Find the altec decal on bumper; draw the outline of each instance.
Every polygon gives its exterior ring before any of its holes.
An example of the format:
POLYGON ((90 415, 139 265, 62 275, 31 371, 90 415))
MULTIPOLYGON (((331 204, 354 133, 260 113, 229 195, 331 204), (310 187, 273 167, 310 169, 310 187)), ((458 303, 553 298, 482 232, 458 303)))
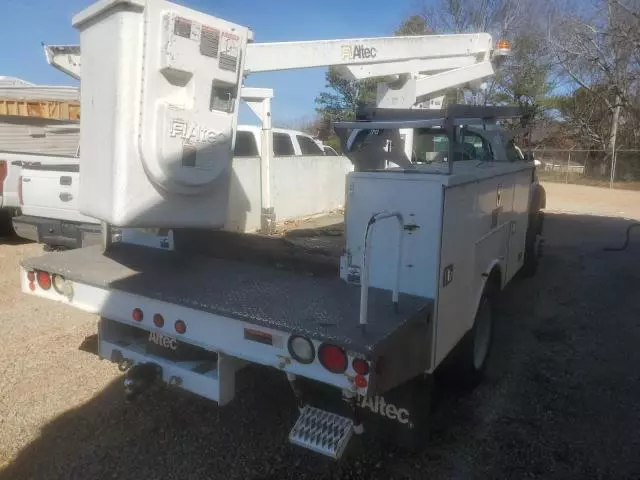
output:
POLYGON ((177 350, 177 339, 172 338, 153 331, 149 333, 148 340, 160 346, 173 350, 177 350))
POLYGON ((378 396, 367 398, 364 396, 358 396, 358 405, 362 408, 364 408, 385 418, 396 421, 402 424, 408 424, 410 421, 410 416, 409 411, 405 408, 399 408, 393 404, 386 402, 383 396, 378 396))

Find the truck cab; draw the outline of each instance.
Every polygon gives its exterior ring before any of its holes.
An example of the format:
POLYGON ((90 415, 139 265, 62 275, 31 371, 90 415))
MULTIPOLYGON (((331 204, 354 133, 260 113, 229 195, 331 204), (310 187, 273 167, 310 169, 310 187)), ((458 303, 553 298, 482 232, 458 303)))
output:
MULTIPOLYGON (((321 156, 325 155, 322 145, 317 142, 312 136, 300 131, 288 129, 272 128, 273 142, 273 156, 321 156)), ((236 136, 236 142, 234 150, 234 157, 251 156, 261 156, 261 128, 257 126, 247 125, 238 125, 236 136)))

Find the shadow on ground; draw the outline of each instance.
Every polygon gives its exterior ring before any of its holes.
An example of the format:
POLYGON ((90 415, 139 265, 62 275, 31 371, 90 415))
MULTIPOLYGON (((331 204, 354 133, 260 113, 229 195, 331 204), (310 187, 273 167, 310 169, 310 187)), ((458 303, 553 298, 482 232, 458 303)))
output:
POLYGON ((9 235, 0 235, 0 244, 9 245, 23 245, 33 243, 32 241, 18 236, 14 234, 9 235))
MULTIPOLYGON (((294 478, 559 478, 638 478, 640 474, 640 347, 640 294, 640 231, 625 252, 603 252, 604 247, 621 245, 629 221, 602 217, 548 215, 546 251, 536 278, 517 280, 505 291, 486 383, 464 398, 444 390, 433 420, 433 431, 427 448, 416 454, 377 444, 367 444, 362 456, 339 465, 287 445, 288 430, 295 419, 295 409, 286 380, 277 372, 253 366, 239 375, 236 401, 224 408, 185 392, 163 391, 133 404, 125 404, 120 381, 110 384, 89 402, 68 411, 43 427, 38 438, 29 445, 0 474, 1 479, 117 479, 294 478)), ((89 353, 86 362, 99 361, 89 353)), ((90 339, 83 349, 92 350, 90 339)))

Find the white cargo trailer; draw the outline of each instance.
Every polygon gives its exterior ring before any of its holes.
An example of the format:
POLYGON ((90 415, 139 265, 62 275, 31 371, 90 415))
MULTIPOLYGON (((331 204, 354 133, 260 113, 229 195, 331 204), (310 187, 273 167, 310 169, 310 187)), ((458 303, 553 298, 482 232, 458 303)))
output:
MULTIPOLYGON (((526 263, 533 264, 540 232, 539 211, 531 201, 535 179, 534 164, 521 156, 498 121, 519 115, 511 109, 453 106, 443 110, 376 109, 354 121, 335 124, 344 150, 355 165, 345 182, 345 235, 322 236, 322 229, 289 234, 286 240, 223 231, 227 213, 229 164, 234 141, 242 77, 250 72, 340 64, 352 75, 405 74, 406 85, 421 80, 410 72, 467 71, 482 62, 482 75, 490 74, 501 52, 486 34, 336 40, 269 44, 247 43, 253 37, 249 29, 160 0, 103 0, 73 18, 82 35, 82 147, 80 189, 80 211, 104 221, 103 244, 24 260, 20 271, 23 291, 99 314, 99 355, 118 364, 125 373, 125 392, 132 398, 157 382, 189 390, 224 405, 235 397, 235 374, 249 363, 277 369, 287 376, 301 413, 289 436, 292 442, 331 457, 340 458, 353 435, 376 432, 389 439, 418 441, 428 423, 429 377, 450 360, 457 378, 474 384, 481 378, 491 346, 493 309, 500 291, 526 263), (109 234, 112 227, 160 227, 172 230, 173 247, 165 250, 116 241, 109 234), (417 156, 407 156, 400 132, 411 131, 417 156)), ((453 74, 438 85, 457 84, 453 74)))

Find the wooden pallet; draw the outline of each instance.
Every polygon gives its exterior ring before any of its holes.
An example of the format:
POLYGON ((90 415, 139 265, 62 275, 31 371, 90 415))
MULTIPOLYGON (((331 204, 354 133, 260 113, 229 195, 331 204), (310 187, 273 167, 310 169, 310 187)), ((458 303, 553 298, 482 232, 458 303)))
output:
POLYGON ((0 115, 4 115, 34 117, 67 121, 78 121, 80 118, 80 101, 74 101, 35 100, 27 100, 5 99, 0 98, 0 115))

